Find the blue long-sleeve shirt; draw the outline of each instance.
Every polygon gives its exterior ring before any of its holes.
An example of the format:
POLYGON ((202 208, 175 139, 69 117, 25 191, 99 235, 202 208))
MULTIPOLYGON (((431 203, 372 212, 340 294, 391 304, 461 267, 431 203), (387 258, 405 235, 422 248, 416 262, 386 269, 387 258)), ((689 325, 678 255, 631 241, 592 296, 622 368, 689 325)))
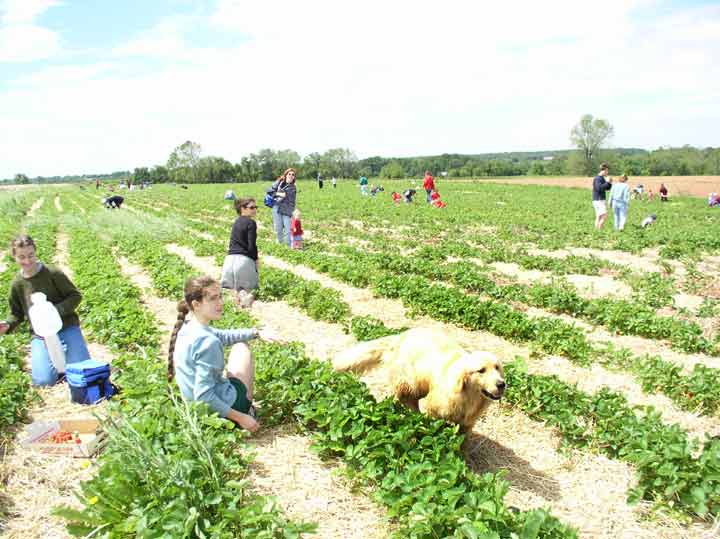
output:
POLYGON ((630 191, 627 183, 618 182, 613 184, 609 195, 611 204, 627 205, 629 203, 630 195, 630 191))
POLYGON ((177 336, 173 357, 175 368, 175 379, 184 398, 191 401, 202 401, 206 403, 222 417, 226 417, 237 396, 237 391, 224 375, 225 362, 222 348, 240 342, 246 342, 254 338, 256 333, 251 329, 220 330, 203 325, 193 319, 180 329, 177 336))

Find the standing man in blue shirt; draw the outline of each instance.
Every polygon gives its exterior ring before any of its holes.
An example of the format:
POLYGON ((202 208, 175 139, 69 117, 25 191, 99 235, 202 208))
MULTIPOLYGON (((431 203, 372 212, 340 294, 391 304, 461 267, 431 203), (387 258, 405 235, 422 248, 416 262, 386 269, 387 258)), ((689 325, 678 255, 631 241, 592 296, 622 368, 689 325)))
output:
POLYGON ((595 227, 598 231, 603 227, 608 215, 606 204, 606 192, 611 189, 612 185, 611 181, 605 180, 609 172, 609 168, 607 163, 602 163, 598 175, 593 179, 592 201, 595 212, 595 227))

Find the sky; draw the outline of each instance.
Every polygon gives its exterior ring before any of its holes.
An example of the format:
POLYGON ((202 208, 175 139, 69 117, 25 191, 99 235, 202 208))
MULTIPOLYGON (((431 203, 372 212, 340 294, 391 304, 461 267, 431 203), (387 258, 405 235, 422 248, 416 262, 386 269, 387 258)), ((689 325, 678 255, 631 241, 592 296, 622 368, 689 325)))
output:
POLYGON ((216 155, 234 162, 263 148, 292 149, 303 155, 339 147, 352 149, 358 157, 569 149, 569 132, 584 113, 606 119, 615 127, 611 146, 653 149, 662 146, 720 146, 720 1, 636 0, 477 1, 373 0, 0 0, 0 178, 110 172, 165 163, 174 148, 189 139, 202 145, 202 155, 216 155))

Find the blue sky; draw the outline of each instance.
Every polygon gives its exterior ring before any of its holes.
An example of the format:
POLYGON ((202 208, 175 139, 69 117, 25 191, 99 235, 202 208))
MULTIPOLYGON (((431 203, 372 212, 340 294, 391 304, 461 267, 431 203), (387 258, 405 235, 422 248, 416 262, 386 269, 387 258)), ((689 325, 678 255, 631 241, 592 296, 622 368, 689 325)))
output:
POLYGON ((720 115, 720 2, 629 0, 535 2, 511 0, 501 2, 398 0, 331 1, 241 0, 0 0, 0 179, 22 172, 31 176, 110 171, 164 163, 174 147, 189 139, 201 144, 204 155, 218 155, 233 161, 262 148, 292 148, 302 154, 347 146, 360 157, 560 149, 569 147, 569 131, 585 112, 609 120, 616 130, 612 145, 651 148, 672 145, 717 146, 720 115))

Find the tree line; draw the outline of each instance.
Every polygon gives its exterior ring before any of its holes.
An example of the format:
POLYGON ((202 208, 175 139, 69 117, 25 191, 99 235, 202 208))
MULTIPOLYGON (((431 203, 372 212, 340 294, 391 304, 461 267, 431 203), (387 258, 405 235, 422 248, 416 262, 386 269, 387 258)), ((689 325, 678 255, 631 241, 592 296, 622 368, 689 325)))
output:
POLYGON ((389 178, 421 177, 426 169, 437 175, 445 171, 450 178, 477 178, 503 176, 587 176, 596 170, 595 165, 601 161, 608 162, 614 175, 625 173, 631 176, 649 176, 720 175, 720 148, 697 148, 689 146, 678 148, 661 148, 652 151, 619 148, 601 150, 589 164, 578 150, 560 150, 541 152, 515 152, 471 155, 463 154, 444 154, 436 156, 393 158, 376 156, 358 160, 349 149, 335 149, 322 153, 311 153, 303 158, 295 151, 266 149, 242 158, 239 163, 232 163, 221 157, 200 155, 199 146, 193 143, 199 151, 189 155, 182 152, 164 164, 151 167, 138 167, 131 171, 117 171, 110 174, 92 174, 29 178, 23 174, 18 174, 8 182, 18 184, 41 183, 61 183, 92 180, 113 181, 129 178, 134 182, 146 181, 156 183, 210 183, 272 181, 288 167, 294 167, 298 172, 298 178, 315 179, 319 173, 325 178, 357 178, 361 176, 389 178))
POLYGON ((352 150, 345 148, 334 148, 322 153, 313 152, 303 157, 292 149, 276 150, 267 148, 243 157, 238 164, 217 156, 203 156, 200 144, 188 140, 175 148, 164 164, 108 174, 31 178, 18 173, 12 181, 16 183, 54 183, 88 179, 113 180, 127 178, 134 182, 175 183, 213 183, 271 181, 280 176, 285 169, 292 167, 296 169, 298 178, 314 179, 318 177, 357 178, 362 176, 392 179, 421 178, 427 169, 436 175, 445 175, 451 178, 474 178, 508 176, 587 176, 596 173, 601 162, 607 162, 614 174, 626 174, 632 176, 661 176, 720 175, 720 148, 696 148, 688 145, 678 148, 664 147, 650 151, 634 148, 604 148, 615 133, 609 121, 585 114, 570 132, 570 141, 576 149, 568 150, 472 154, 445 154, 434 156, 395 158, 375 156, 359 160, 352 150))
POLYGON ((221 157, 200 156, 200 146, 189 141, 174 150, 167 163, 150 168, 138 167, 131 173, 134 181, 194 183, 250 182, 275 180, 288 167, 296 168, 299 179, 316 179, 319 173, 323 178, 358 178, 362 176, 394 179, 422 177, 426 169, 437 175, 445 172, 449 178, 475 178, 505 176, 584 176, 594 174, 601 161, 608 162, 615 175, 625 173, 632 176, 649 176, 720 175, 720 148, 708 148, 702 149, 686 146, 679 148, 661 148, 651 151, 632 148, 600 149, 589 159, 579 150, 559 150, 543 152, 515 152, 471 155, 457 154, 444 154, 436 156, 394 158, 375 156, 359 160, 351 150, 339 148, 322 153, 312 153, 302 158, 296 151, 264 149, 245 157, 238 163, 233 164, 221 157))

